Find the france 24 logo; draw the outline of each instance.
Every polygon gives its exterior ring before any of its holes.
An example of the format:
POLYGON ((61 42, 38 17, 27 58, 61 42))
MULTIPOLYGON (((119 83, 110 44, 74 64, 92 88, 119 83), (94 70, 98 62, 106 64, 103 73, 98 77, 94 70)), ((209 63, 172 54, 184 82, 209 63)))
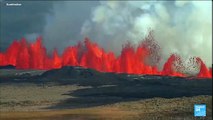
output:
POLYGON ((206 105, 204 104, 195 104, 194 107, 194 116, 197 117, 205 117, 206 115, 206 105))

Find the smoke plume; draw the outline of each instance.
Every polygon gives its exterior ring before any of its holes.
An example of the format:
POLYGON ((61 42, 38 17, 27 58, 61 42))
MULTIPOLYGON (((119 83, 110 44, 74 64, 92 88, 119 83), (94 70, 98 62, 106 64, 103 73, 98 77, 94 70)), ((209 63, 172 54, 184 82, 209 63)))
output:
POLYGON ((165 63, 165 62, 172 53, 178 53, 182 58, 187 59, 190 57, 197 56, 201 57, 207 66, 211 66, 212 62, 212 34, 212 5, 211 1, 175 1, 167 2, 157 1, 153 2, 143 1, 101 1, 99 5, 93 9, 91 14, 91 18, 86 20, 83 25, 81 31, 81 35, 88 37, 95 41, 102 46, 107 50, 112 50, 118 54, 121 50, 123 44, 129 41, 133 44, 137 44, 146 36, 147 36, 150 30, 154 30, 154 35, 155 39, 161 47, 161 51, 162 57, 161 63, 165 63))
POLYGON ((65 47, 76 44, 79 41, 85 39, 80 35, 82 24, 84 23, 85 19, 88 19, 91 11, 91 8, 97 6, 99 2, 95 1, 59 1, 55 1, 53 5, 53 14, 50 15, 46 17, 47 24, 45 25, 43 35, 42 35, 44 39, 44 43, 48 50, 52 50, 56 47, 59 51, 61 53, 65 47))

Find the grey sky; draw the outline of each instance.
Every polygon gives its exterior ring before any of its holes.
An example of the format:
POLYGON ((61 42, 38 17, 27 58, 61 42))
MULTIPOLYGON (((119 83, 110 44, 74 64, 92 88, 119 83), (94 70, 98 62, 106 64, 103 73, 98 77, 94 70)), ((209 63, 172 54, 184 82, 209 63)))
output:
POLYGON ((46 14, 51 14, 52 4, 51 2, 32 2, 5 2, 5 1, 1 3, 1 38, 0 45, 1 50, 3 50, 15 39, 19 39, 23 37, 27 34, 34 33, 42 33, 44 27, 46 23, 45 22, 45 18, 46 14), (9 6, 5 5, 8 3, 18 3, 23 4, 20 6, 9 6))
POLYGON ((48 48, 52 48, 57 46, 58 42, 54 41, 61 41, 61 47, 66 47, 68 40, 74 40, 80 39, 80 31, 85 19, 89 19, 92 8, 100 4, 96 1, 92 2, 86 2, 68 1, 70 2, 63 1, 59 2, 55 1, 54 2, 48 1, 44 2, 40 1, 35 1, 9 2, 5 1, 1 3, 1 20, 0 51, 4 51, 9 45, 13 40, 18 39, 18 40, 24 37, 29 40, 33 40, 39 35, 45 38, 43 41, 47 46, 48 48), (22 6, 7 6, 6 3, 20 3, 22 6), (48 45, 48 42, 53 43, 48 45))

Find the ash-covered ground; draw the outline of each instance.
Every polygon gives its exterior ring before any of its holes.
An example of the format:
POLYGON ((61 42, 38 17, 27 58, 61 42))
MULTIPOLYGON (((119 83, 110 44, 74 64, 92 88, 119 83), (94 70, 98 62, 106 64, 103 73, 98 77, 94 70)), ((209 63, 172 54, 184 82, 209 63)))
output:
POLYGON ((144 119, 199 119, 194 117, 194 104, 200 104, 202 103, 207 105, 207 117, 201 119, 212 119, 212 79, 190 78, 173 77, 165 76, 137 75, 106 73, 96 71, 91 69, 87 69, 79 67, 62 67, 64 68, 46 71, 42 70, 17 70, 12 68, 10 69, 0 69, 0 108, 1 114, 0 118, 9 120, 16 119, 20 120, 25 119, 38 119, 47 120, 52 119, 80 119, 84 120, 97 119, 129 119, 131 120, 144 119))

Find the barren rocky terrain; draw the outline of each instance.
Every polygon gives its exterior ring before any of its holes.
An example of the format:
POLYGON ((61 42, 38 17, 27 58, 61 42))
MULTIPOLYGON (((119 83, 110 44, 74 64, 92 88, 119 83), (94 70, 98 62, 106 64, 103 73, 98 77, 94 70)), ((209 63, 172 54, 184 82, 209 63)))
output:
POLYGON ((138 75, 117 74, 111 73, 102 73, 89 69, 85 69, 78 67, 63 67, 65 68, 47 71, 33 70, 3 70, 5 69, 0 70, 0 118, 4 120, 64 120, 101 120, 109 120, 113 119, 118 120, 151 120, 160 119, 164 120, 168 119, 177 120, 203 119, 212 120, 212 79, 185 78, 160 76, 138 75), (207 105, 207 116, 202 118, 197 118, 193 116, 194 104, 199 104, 203 103, 207 105))

